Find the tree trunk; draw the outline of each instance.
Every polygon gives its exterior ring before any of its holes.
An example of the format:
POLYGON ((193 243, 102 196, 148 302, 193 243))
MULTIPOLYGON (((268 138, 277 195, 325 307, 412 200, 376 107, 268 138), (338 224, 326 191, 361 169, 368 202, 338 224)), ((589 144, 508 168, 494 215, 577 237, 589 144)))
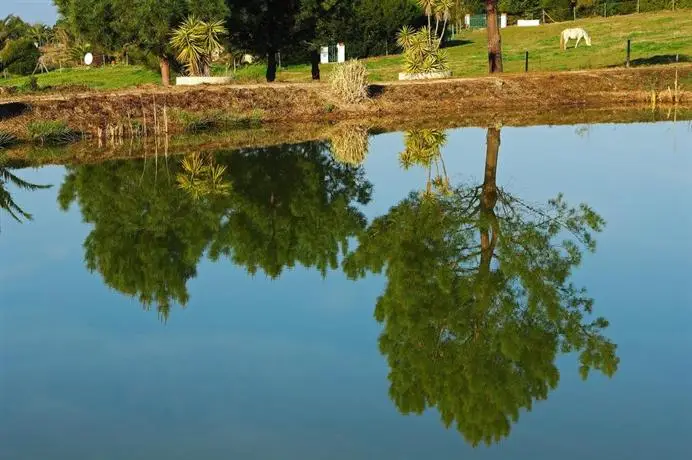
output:
POLYGON ((318 50, 311 50, 311 71, 313 80, 320 80, 320 54, 318 50))
POLYGON ((480 229, 481 245, 481 259, 480 272, 483 276, 489 274, 491 261, 493 256, 497 238, 497 219, 495 213, 495 209, 498 199, 498 192, 496 180, 500 141, 500 129, 496 128, 488 128, 487 135, 487 146, 484 179, 482 189, 480 205, 481 221, 480 229))
POLYGON ((488 51, 489 73, 495 73, 504 71, 503 70, 501 48, 501 38, 498 23, 497 0, 485 0, 486 4, 488 43, 488 51))
POLYGON ((268 52, 268 57, 266 77, 267 82, 274 82, 276 78, 277 68, 276 53, 276 49, 270 48, 268 52))
POLYGON ((170 63, 167 57, 163 57, 159 59, 162 82, 163 86, 170 86, 170 63))

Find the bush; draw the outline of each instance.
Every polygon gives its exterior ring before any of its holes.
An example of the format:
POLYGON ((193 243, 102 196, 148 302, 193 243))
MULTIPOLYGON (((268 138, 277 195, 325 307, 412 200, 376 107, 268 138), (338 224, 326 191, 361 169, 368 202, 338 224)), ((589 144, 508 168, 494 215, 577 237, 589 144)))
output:
POLYGON ((336 66, 331 76, 331 86, 335 95, 347 103, 358 103, 367 99, 368 95, 368 75, 367 70, 364 64, 357 60, 351 60, 347 62, 336 66))
POLYGON ((0 53, 0 61, 2 68, 7 70, 10 74, 24 75, 28 75, 32 73, 36 67, 39 58, 41 54, 34 44, 30 39, 21 39, 8 41, 0 53))
POLYGON ((29 123, 27 129, 32 140, 45 144, 56 145, 65 144, 76 141, 80 138, 80 133, 68 127, 64 122, 58 121, 39 121, 29 123))

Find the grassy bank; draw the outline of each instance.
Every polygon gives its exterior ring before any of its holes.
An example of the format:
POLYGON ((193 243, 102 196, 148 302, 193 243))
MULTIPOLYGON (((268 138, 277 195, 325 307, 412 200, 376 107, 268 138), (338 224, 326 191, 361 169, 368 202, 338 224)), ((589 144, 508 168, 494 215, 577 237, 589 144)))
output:
MULTIPOLYGON (((678 54, 683 62, 692 60, 692 10, 679 10, 603 18, 595 18, 526 28, 512 27, 502 30, 503 55, 506 72, 524 72, 524 53, 529 50, 529 66, 531 71, 555 71, 605 68, 624 65, 627 38, 632 40, 632 62, 635 67, 673 62, 678 54), (593 47, 570 48, 566 52, 559 49, 559 33, 563 28, 576 26, 583 27, 592 35, 593 47)), ((65 85, 79 85, 90 88, 108 90, 148 84, 160 84, 159 77, 155 72, 138 66, 115 66, 95 69, 81 68, 67 69, 36 76, 39 86, 56 88, 65 85)), ((487 73, 487 39, 485 30, 464 31, 448 49, 452 71, 458 77, 482 76, 487 73)), ((365 59, 372 81, 395 81, 402 67, 401 56, 393 56, 365 59)), ((280 82, 310 82, 310 67, 305 65, 282 68, 277 77, 280 82)), ((255 65, 238 70, 236 77, 239 83, 264 81, 265 68, 261 65, 255 65)), ((24 86, 28 77, 0 79, 0 86, 24 86)), ((331 70, 331 64, 322 67, 324 76, 328 76, 331 70)), ((219 65, 215 70, 217 74, 225 73, 225 69, 219 65)))
MULTIPOLYGON (((147 136, 262 125, 282 125, 295 126, 304 123, 326 123, 349 120, 359 123, 386 118, 401 121, 449 118, 477 120, 481 123, 496 116, 526 118, 531 110, 539 114, 547 111, 568 113, 589 108, 673 107, 688 108, 692 105, 692 92, 684 89, 674 92, 676 76, 688 80, 692 75, 692 64, 684 64, 676 67, 666 66, 574 72, 505 74, 500 77, 490 77, 414 82, 398 82, 370 85, 371 98, 357 104, 346 104, 334 96, 328 84, 280 84, 215 86, 211 87, 129 89, 105 93, 22 95, 0 106, 1 130, 21 139, 44 139, 29 128, 38 126, 59 127, 61 132, 66 129, 84 136, 102 139, 147 136)), ((51 132, 52 138, 63 139, 51 132)))

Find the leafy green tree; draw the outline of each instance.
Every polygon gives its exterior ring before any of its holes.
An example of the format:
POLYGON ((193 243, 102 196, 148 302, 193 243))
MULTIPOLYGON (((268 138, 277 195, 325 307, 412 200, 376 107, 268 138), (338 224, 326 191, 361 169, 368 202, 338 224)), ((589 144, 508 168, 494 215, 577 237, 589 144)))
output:
POLYGON ((388 283, 375 308, 375 317, 385 325, 378 343, 390 366, 390 395, 401 412, 421 414, 428 408, 437 408, 445 426, 454 425, 470 444, 497 442, 507 436, 523 410, 531 410, 534 401, 546 399, 560 379, 555 361, 559 353, 578 352, 582 377, 586 378, 592 368, 611 376, 617 369, 616 346, 601 334, 606 319, 589 320, 594 301, 569 281, 572 270, 580 263, 582 249, 595 250, 592 233, 601 230, 604 221, 586 205, 571 209, 561 197, 538 209, 504 192, 495 184, 500 130, 489 129, 485 180, 481 186, 457 187, 448 194, 438 194, 432 200, 427 194, 413 194, 373 222, 360 240, 360 247, 345 260, 344 267, 349 276, 358 277, 369 271, 386 273, 388 283))
POLYGON ((0 69, 6 69, 9 73, 21 75, 28 75, 32 73, 36 67, 39 58, 41 54, 39 50, 31 39, 27 38, 13 40, 7 40, 4 47, 0 52, 0 69))
POLYGON ((228 12, 224 0, 208 0, 204 1, 184 0, 54 0, 60 14, 65 17, 73 30, 79 38, 83 38, 110 50, 115 50, 126 45, 132 45, 157 57, 159 61, 163 85, 170 85, 170 65, 174 55, 170 45, 170 40, 173 29, 180 25, 187 16, 194 15, 204 21, 224 19, 228 12))
POLYGON ((17 40, 28 37, 30 25, 17 16, 13 15, 9 15, 0 21, 0 50, 5 46, 7 41, 12 40, 17 40))
POLYGON ((371 186, 364 178, 362 168, 341 164, 330 157, 326 143, 309 143, 250 150, 229 157, 226 163, 231 184, 224 224, 212 243, 210 251, 212 258, 228 255, 236 264, 244 266, 253 274, 260 270, 273 278, 278 278, 284 269, 294 267, 297 263, 307 267, 316 267, 324 276, 328 269, 338 268, 338 255, 348 250, 348 240, 364 229, 365 219, 354 203, 366 204, 370 198, 371 186))
POLYGON ((241 47, 251 50, 259 55, 267 57, 267 66, 266 81, 271 82, 276 80, 277 65, 276 54, 295 43, 296 23, 300 7, 300 0, 226 0, 230 11, 228 26, 232 42, 241 47))
POLYGON ((188 300, 187 281, 196 276, 196 267, 213 235, 218 231, 220 212, 211 200, 197 200, 175 185, 176 174, 182 171, 179 164, 138 160, 111 162, 95 165, 71 166, 59 194, 60 205, 65 210, 74 202, 79 204, 84 221, 94 226, 84 243, 85 262, 89 270, 99 272, 107 285, 125 294, 135 297, 147 308, 155 306, 162 318, 166 320, 173 304, 185 305, 188 300))

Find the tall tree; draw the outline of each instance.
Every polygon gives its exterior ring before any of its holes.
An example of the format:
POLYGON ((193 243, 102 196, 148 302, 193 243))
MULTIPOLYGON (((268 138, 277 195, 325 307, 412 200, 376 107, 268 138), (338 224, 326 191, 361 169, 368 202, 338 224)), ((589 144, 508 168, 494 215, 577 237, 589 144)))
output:
POLYGON ((489 73, 498 73, 503 71, 502 53, 501 38, 498 20, 498 0, 485 0, 486 10, 488 42, 488 55, 489 73))
POLYGON ((293 34, 296 29, 296 22, 300 6, 300 0, 226 0, 230 11, 228 27, 232 42, 243 48, 251 50, 256 53, 267 57, 267 65, 266 80, 271 83, 276 79, 277 67, 276 55, 282 48, 291 44, 294 40, 293 34))
POLYGON ((602 219, 585 205, 572 209, 560 197, 543 207, 528 206, 497 186, 496 178, 500 131, 489 129, 484 182, 478 186, 462 186, 436 194, 415 193, 373 222, 360 240, 360 247, 345 260, 344 268, 351 277, 363 276, 367 271, 387 273, 387 284, 375 307, 375 317, 385 325, 378 344, 389 363, 390 396, 401 412, 421 414, 428 408, 437 408, 445 426, 454 425, 471 445, 496 442, 507 436, 522 410, 531 410, 534 401, 546 399, 560 380, 555 361, 560 353, 579 352, 580 370, 584 379, 592 368, 612 376, 618 364, 614 345, 601 332, 608 325, 604 318, 589 319, 594 301, 569 281, 572 270, 580 263, 582 249, 595 249, 592 233, 601 230, 602 219), (560 243, 559 239, 565 233, 573 236, 560 243))

